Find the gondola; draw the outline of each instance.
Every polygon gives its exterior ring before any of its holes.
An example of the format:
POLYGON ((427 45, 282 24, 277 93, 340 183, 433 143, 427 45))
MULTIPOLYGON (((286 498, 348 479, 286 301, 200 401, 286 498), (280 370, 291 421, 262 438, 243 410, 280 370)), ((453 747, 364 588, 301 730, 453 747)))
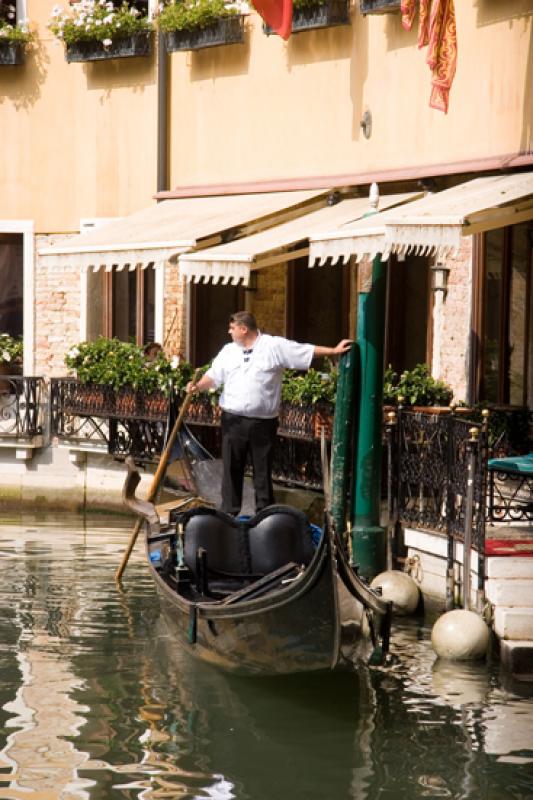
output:
POLYGON ((302 512, 289 506, 272 506, 249 518, 234 518, 209 506, 170 510, 168 523, 162 524, 154 505, 136 498, 135 491, 140 479, 132 461, 128 459, 128 473, 123 491, 125 504, 145 520, 147 561, 161 601, 162 610, 177 645, 202 660, 231 672, 246 675, 270 675, 356 668, 359 663, 382 662, 387 655, 391 620, 391 605, 370 588, 350 566, 346 548, 327 521, 322 531, 311 526, 302 512))

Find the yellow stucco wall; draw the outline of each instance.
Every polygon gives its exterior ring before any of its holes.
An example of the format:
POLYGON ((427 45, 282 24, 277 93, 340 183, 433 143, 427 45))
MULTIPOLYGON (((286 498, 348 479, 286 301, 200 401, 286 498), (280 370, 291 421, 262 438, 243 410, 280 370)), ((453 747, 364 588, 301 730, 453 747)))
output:
POLYGON ((38 37, 23 66, 0 67, 0 138, 2 149, 0 160, 0 219, 33 219, 38 232, 78 231, 80 218, 122 216, 150 204, 156 188, 156 57, 118 59, 96 63, 66 64, 63 49, 46 27, 53 4, 39 0, 27 0, 28 18, 38 37))
POLYGON ((286 44, 276 36, 264 37, 257 14, 248 17, 246 43, 192 53, 172 55, 172 185, 180 185, 372 172, 484 158, 531 149, 533 113, 533 62, 532 29, 533 1, 513 0, 505 3, 482 0, 475 2, 456 2, 459 57, 448 116, 429 108, 430 72, 425 62, 426 49, 417 50, 416 31, 403 31, 399 14, 361 16, 358 1, 351 9, 352 25, 293 35, 286 44), (363 137, 359 123, 366 109, 372 111, 373 131, 369 140, 363 137))
MULTIPOLYGON (((248 16, 246 44, 171 54, 170 121, 170 187, 326 175, 360 175, 525 152, 531 149, 533 114, 533 0, 456 2, 459 51, 458 67, 448 115, 429 109, 430 75, 423 51, 416 49, 416 33, 402 30, 398 14, 362 17, 357 0, 351 10, 352 25, 296 34, 285 44, 277 36, 264 37, 257 14, 248 16), (359 125, 365 110, 373 112, 373 133, 367 141, 359 125)), ((53 3, 27 0, 28 17, 37 31, 37 42, 23 67, 0 67, 0 219, 33 219, 39 233, 76 231, 81 217, 120 217, 150 204, 156 188, 156 58, 119 59, 97 63, 69 64, 46 26, 53 3)))

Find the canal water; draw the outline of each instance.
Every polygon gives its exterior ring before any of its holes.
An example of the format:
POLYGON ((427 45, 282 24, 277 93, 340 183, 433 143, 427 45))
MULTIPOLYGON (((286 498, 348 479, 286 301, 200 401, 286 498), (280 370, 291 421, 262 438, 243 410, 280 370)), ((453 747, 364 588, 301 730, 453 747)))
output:
POLYGON ((180 654, 160 617, 158 601, 138 547, 124 575, 123 592, 117 590, 113 577, 129 537, 131 522, 120 518, 2 519, 0 527, 0 798, 47 800, 142 798, 241 800, 396 800, 422 798, 460 798, 498 800, 533 797, 533 685, 516 683, 500 670, 497 660, 473 666, 448 665, 436 661, 429 644, 430 626, 420 619, 395 624, 392 646, 396 662, 390 670, 363 669, 356 674, 267 679, 233 679, 180 654))

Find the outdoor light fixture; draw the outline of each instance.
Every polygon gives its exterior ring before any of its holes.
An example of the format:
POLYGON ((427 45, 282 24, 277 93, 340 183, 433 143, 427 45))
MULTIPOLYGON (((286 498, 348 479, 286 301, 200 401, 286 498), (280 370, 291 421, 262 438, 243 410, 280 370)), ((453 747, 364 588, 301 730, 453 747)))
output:
POLYGON ((448 275, 451 269, 446 264, 441 261, 437 261, 431 268, 432 274, 432 283, 431 288, 433 292, 443 291, 443 299, 446 295, 448 287, 448 275))
POLYGON ((371 112, 367 110, 364 113, 360 122, 360 126, 362 130, 363 134, 365 138, 369 139, 372 133, 372 116, 371 112))

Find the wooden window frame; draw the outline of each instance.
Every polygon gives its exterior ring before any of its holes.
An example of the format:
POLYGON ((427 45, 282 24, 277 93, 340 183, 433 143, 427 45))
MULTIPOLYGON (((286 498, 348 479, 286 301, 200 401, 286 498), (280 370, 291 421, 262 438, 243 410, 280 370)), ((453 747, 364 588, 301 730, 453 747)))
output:
MULTIPOLYGON (((482 401, 484 392, 484 349, 486 318, 487 282, 486 259, 486 233, 474 234, 472 257, 473 270, 471 335, 470 340, 470 377, 467 401, 474 404, 482 401)), ((510 387, 507 379, 510 363, 509 333, 510 323, 510 308, 512 273, 512 236, 513 226, 505 226, 503 230, 503 239, 501 273, 502 286, 499 303, 499 336, 498 405, 508 405, 510 400, 510 387)), ((528 355, 530 329, 531 325, 531 309, 526 309, 524 336, 525 340, 523 369, 524 383, 522 405, 527 405, 528 374, 530 370, 528 355)), ((529 268, 526 275, 526 298, 531 297, 532 280, 533 232, 529 233, 529 268)))
MULTIPOLYGON (((138 265, 135 270, 136 282, 135 286, 136 296, 136 313, 135 336, 135 343, 142 346, 146 344, 145 333, 145 324, 146 318, 144 305, 145 295, 145 270, 138 265)), ((102 311, 103 317, 102 323, 103 335, 108 338, 112 338, 114 325, 113 314, 113 271, 103 272, 103 307, 102 311)), ((154 281, 156 276, 154 272, 154 281)))

